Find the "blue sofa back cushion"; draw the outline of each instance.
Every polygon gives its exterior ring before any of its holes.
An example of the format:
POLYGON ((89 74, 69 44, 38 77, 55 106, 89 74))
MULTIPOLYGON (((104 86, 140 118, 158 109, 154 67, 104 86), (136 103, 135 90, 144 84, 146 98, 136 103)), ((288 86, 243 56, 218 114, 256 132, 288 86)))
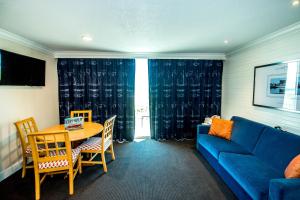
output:
POLYGON ((241 117, 233 116, 231 120, 234 121, 232 132, 231 140, 239 144, 244 147, 244 148, 250 152, 254 150, 256 144, 263 130, 266 126, 257 122, 252 121, 241 117))
POLYGON ((268 163, 274 168, 280 171, 284 177, 284 171, 289 163, 294 157, 300 153, 300 136, 287 132, 278 130, 270 127, 267 127, 263 132, 253 152, 257 157, 264 161, 268 163))

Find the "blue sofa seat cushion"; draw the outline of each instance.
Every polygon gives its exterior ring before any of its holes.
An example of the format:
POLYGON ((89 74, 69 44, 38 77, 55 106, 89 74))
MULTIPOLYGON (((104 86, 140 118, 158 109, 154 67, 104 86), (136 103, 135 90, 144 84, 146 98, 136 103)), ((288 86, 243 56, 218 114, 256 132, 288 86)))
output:
POLYGON ((234 121, 232 132, 231 140, 239 144, 244 147, 244 148, 250 152, 252 152, 262 132, 266 126, 257 122, 252 121, 241 117, 233 116, 231 120, 234 121))
POLYGON ((251 154, 247 150, 235 142, 224 139, 214 136, 206 134, 199 134, 198 136, 198 140, 199 144, 205 148, 206 150, 212 154, 212 156, 218 159, 219 157, 220 152, 229 152, 243 154, 251 154))
POLYGON ((246 155, 230 153, 222 152, 219 157, 219 163, 244 189, 253 199, 267 199, 269 191, 269 184, 271 179, 279 178, 283 178, 281 173, 264 162, 260 160, 260 159, 253 155, 246 155))

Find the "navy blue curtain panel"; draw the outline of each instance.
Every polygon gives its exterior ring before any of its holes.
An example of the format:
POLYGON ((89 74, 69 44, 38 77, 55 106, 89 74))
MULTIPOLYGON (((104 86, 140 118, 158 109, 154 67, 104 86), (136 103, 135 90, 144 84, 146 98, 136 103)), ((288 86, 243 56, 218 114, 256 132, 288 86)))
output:
POLYGON ((93 121, 103 124, 109 117, 116 114, 117 117, 114 128, 114 139, 120 141, 127 140, 132 141, 134 137, 134 94, 135 72, 135 59, 58 59, 59 96, 59 100, 60 122, 63 123, 65 118, 69 117, 71 110, 77 110, 88 109, 92 110, 92 115, 93 121))
POLYGON ((223 61, 207 60, 193 60, 161 59, 148 59, 149 76, 150 116, 151 138, 159 140, 162 139, 174 139, 195 138, 196 126, 202 122, 205 117, 209 117, 216 114, 220 116, 221 108, 221 93, 222 79, 223 61))

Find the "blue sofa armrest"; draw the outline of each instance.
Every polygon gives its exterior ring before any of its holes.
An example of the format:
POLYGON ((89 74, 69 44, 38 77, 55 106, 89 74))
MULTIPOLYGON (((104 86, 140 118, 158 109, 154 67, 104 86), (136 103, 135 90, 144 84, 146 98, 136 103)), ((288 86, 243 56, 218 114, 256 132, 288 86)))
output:
POLYGON ((300 178, 290 179, 280 178, 282 179, 274 179, 270 181, 269 192, 269 200, 293 200, 300 199, 300 178))
POLYGON ((197 134, 208 134, 210 127, 210 125, 204 125, 200 124, 198 125, 197 126, 197 134))

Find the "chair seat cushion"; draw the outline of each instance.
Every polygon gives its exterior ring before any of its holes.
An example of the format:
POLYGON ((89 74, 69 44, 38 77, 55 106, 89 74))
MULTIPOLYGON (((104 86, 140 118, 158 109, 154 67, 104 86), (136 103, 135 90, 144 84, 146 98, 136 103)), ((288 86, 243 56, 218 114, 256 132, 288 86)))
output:
POLYGON ((199 134, 198 136, 198 140, 199 144, 205 148, 207 150, 217 159, 219 158, 219 154, 222 152, 229 152, 243 154, 251 154, 247 150, 235 142, 224 139, 210 135, 206 134, 199 134))
POLYGON ((264 162, 260 160, 256 156, 252 155, 239 154, 222 152, 219 157, 219 162, 230 175, 236 180, 253 199, 268 199, 269 186, 270 180, 276 178, 283 178, 281 173, 264 162))
MULTIPOLYGON (((67 159, 61 159, 63 160, 59 160, 48 162, 41 162, 37 165, 39 165, 39 169, 47 169, 52 168, 65 167, 69 165, 69 164, 67 159)), ((79 149, 81 148, 75 148, 77 149, 72 149, 72 159, 73 165, 74 165, 78 158, 81 150, 79 149)), ((56 151, 51 151, 50 153, 49 151, 50 157, 53 156, 53 157, 57 155, 56 151)), ((66 151, 64 150, 60 150, 59 153, 59 155, 66 155, 66 151)))
MULTIPOLYGON (((90 138, 79 146, 78 148, 80 148, 82 152, 87 151, 100 151, 102 146, 102 138, 100 137, 93 137, 91 138, 90 138)), ((111 139, 107 139, 105 142, 105 150, 109 147, 111 143, 111 139)))
MULTIPOLYGON (((31 156, 32 154, 32 149, 30 145, 28 145, 25 151, 25 153, 27 156, 31 156)), ((44 146, 42 145, 38 145, 38 150, 40 150, 44 149, 44 146)))
POLYGON ((79 147, 82 151, 87 150, 92 150, 93 152, 93 150, 97 151, 101 150, 102 138, 100 137, 94 137, 90 138, 86 141, 82 143, 79 147))

